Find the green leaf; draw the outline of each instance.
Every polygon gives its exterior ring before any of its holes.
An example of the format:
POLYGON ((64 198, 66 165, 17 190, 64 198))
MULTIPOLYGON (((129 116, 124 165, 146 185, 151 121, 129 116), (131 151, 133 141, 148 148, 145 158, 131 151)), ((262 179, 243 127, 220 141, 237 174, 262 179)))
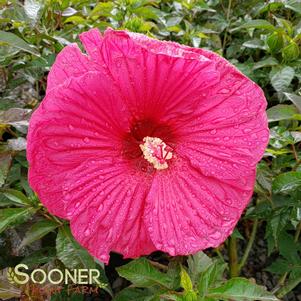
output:
POLYGON ((268 109, 267 111, 268 121, 270 122, 279 121, 283 120, 294 119, 295 115, 299 113, 298 112, 297 108, 293 105, 287 105, 279 104, 268 109))
POLYGON ((26 233, 24 238, 19 248, 21 248, 39 239, 40 239, 52 231, 56 229, 59 225, 58 223, 50 220, 41 220, 33 225, 26 233))
POLYGON ((32 208, 7 208, 3 209, 0 209, 0 233, 7 229, 8 228, 23 223, 27 220, 34 214, 35 210, 32 208))
POLYGON ((235 228, 232 234, 233 237, 235 238, 244 240, 244 238, 241 234, 237 228, 235 228))
POLYGON ((169 17, 166 23, 167 28, 168 27, 172 27, 178 25, 180 25, 178 24, 182 21, 182 17, 169 17))
POLYGON ((31 21, 31 25, 35 25, 39 18, 41 9, 42 9, 43 5, 41 1, 33 0, 25 0, 24 3, 24 9, 26 14, 31 21))
POLYGON ((281 275, 288 272, 292 271, 292 269, 294 269, 293 265, 288 261, 282 258, 277 258, 270 266, 265 269, 265 270, 275 274, 277 275, 281 275))
POLYGON ((20 50, 39 56, 39 52, 33 47, 27 44, 24 40, 20 38, 16 35, 10 32, 1 31, 0 29, 0 42, 5 43, 3 44, 8 45, 19 50, 20 50))
POLYGON ((157 300, 159 301, 161 299, 156 299, 159 297, 155 297, 153 293, 145 289, 134 288, 128 287, 119 292, 114 298, 113 301, 138 301, 136 300, 143 301, 153 301, 157 300))
POLYGON ((273 214, 269 219, 267 225, 267 231, 266 236, 269 236, 270 233, 276 244, 278 244, 279 236, 280 234, 286 226, 290 219, 290 214, 289 210, 285 208, 281 208, 280 210, 276 210, 273 214))
POLYGON ((243 278, 232 278, 225 283, 221 286, 210 290, 207 296, 221 300, 227 300, 232 299, 236 301, 248 301, 248 300, 252 301, 256 300, 269 301, 276 301, 278 300, 273 294, 269 292, 263 287, 258 285, 251 282, 247 279, 243 278))
POLYGON ((274 66, 278 65, 278 61, 273 57, 269 57, 265 59, 258 62, 253 66, 253 70, 259 69, 261 68, 274 66))
POLYGON ((299 250, 300 252, 300 245, 296 242, 295 241, 293 236, 289 234, 285 231, 281 231, 283 232, 279 235, 279 244, 278 242, 279 249, 279 253, 290 262, 293 263, 297 263, 300 265, 299 267, 301 270, 301 259, 298 253, 299 250))
POLYGON ((285 90, 290 84, 295 75, 295 72, 293 68, 288 66, 286 66, 274 74, 271 78, 271 83, 274 88, 277 92, 281 92, 285 90))
POLYGON ((248 21, 240 27, 244 28, 248 28, 263 29, 273 31, 275 30, 275 28, 272 24, 267 21, 263 19, 256 19, 248 21))
POLYGON ((208 290, 212 285, 216 285, 218 281, 222 279, 224 271, 227 265, 223 262, 219 260, 217 260, 212 264, 202 273, 198 282, 198 289, 199 293, 201 296, 205 296, 208 290))
POLYGON ((132 282, 135 286, 140 287, 149 287, 157 285, 167 288, 172 288, 172 279, 167 275, 159 271, 149 263, 150 262, 144 257, 134 260, 127 264, 118 268, 117 269, 119 275, 128 280, 132 282))
POLYGON ((18 203, 16 204, 27 205, 31 205, 31 200, 30 200, 20 191, 12 189, 2 189, 4 190, 0 190, 7 198, 13 202, 18 203))
POLYGON ((91 17, 96 16, 102 16, 107 17, 111 15, 111 11, 112 11, 114 7, 114 3, 109 1, 110 2, 101 2, 97 3, 97 4, 92 11, 90 15, 91 17))
POLYGON ((301 2, 298 0, 292 0, 288 1, 284 1, 287 3, 285 3, 285 7, 290 9, 300 14, 301 14, 301 2))
POLYGON ((270 51, 273 53, 278 53, 276 52, 280 51, 284 44, 283 36, 282 33, 276 32, 275 32, 268 36, 268 37, 266 42, 269 47, 270 51))
POLYGON ((56 257, 56 249, 52 247, 47 247, 40 249, 30 254, 30 256, 26 256, 21 262, 29 266, 29 268, 32 268, 49 262, 55 259, 56 257))
POLYGON ((162 12, 160 10, 150 6, 143 6, 145 7, 140 7, 133 10, 133 14, 134 13, 138 16, 144 19, 145 20, 157 20, 162 14, 162 12))
POLYGON ((65 23, 73 23, 78 25, 79 24, 84 24, 86 21, 83 17, 79 16, 70 16, 72 17, 68 17, 64 22, 65 23))
POLYGON ((253 40, 249 40, 245 42, 244 42, 242 46, 249 48, 255 49, 259 49, 266 50, 267 48, 263 41, 259 39, 251 39, 253 40))
POLYGON ((285 96, 291 101, 292 101, 299 111, 301 114, 301 97, 297 95, 289 93, 284 93, 285 96))
POLYGON ((59 230, 56 241, 57 257, 63 262, 67 268, 73 269, 78 268, 95 268, 95 263, 93 257, 84 249, 76 242, 72 235, 69 227, 65 225, 65 226, 59 228, 59 230))
POLYGON ((205 254, 205 253, 201 251, 197 253, 188 257, 188 272, 193 283, 197 283, 201 273, 205 271, 212 263, 212 259, 205 254))
POLYGON ((181 266, 180 278, 181 280, 180 282, 181 286, 184 290, 185 291, 192 291, 193 289, 193 285, 191 280, 188 274, 185 269, 181 266))
POLYGON ((284 60, 288 62, 291 61, 296 60, 299 56, 300 53, 298 44, 293 41, 288 45, 282 49, 282 56, 284 60))
POLYGON ((294 171, 290 172, 283 173, 277 176, 274 180, 272 184, 272 188, 274 193, 287 193, 292 192, 298 188, 301 187, 301 172, 292 172, 294 171))

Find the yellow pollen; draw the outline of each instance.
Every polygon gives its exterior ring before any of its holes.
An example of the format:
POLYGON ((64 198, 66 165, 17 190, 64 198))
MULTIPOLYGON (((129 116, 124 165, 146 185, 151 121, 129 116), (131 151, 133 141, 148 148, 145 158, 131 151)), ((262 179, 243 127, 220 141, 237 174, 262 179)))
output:
POLYGON ((145 137, 143 140, 144 143, 139 145, 143 153, 145 159, 152 164, 153 164, 154 168, 158 169, 159 170, 167 169, 168 165, 167 160, 171 159, 173 155, 172 152, 172 148, 165 144, 160 138, 154 137, 145 137))

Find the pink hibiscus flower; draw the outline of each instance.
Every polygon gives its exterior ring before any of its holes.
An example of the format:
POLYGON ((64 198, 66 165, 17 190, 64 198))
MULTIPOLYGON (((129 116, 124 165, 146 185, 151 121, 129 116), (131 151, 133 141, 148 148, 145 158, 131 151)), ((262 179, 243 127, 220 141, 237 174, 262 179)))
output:
POLYGON ((87 54, 82 53, 76 44, 69 45, 59 54, 49 74, 46 96, 31 118, 28 139, 29 180, 31 186, 51 213, 70 221, 73 235, 90 253, 103 262, 108 262, 110 251, 115 251, 132 258, 159 250, 167 252, 171 255, 187 255, 209 247, 217 247, 230 235, 252 195, 255 178, 256 163, 261 159, 269 137, 265 111, 266 101, 261 89, 220 56, 207 50, 191 48, 171 42, 161 42, 139 34, 109 29, 102 36, 96 28, 80 35, 87 54))

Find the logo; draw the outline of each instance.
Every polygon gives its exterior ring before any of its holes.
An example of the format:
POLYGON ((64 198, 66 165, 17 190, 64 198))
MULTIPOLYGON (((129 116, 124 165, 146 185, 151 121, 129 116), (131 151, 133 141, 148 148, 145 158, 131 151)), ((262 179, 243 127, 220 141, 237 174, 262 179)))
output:
POLYGON ((22 285, 26 284, 31 281, 33 283, 37 284, 41 284, 50 283, 56 285, 65 285, 69 284, 76 285, 96 285, 102 288, 106 287, 106 284, 101 282, 99 279, 100 275, 100 271, 97 269, 75 269, 71 271, 67 269, 63 270, 57 269, 57 268, 46 271, 40 268, 35 269, 29 273, 25 271, 29 271, 29 267, 25 264, 19 264, 14 268, 8 268, 7 275, 8 281, 12 284, 22 285))

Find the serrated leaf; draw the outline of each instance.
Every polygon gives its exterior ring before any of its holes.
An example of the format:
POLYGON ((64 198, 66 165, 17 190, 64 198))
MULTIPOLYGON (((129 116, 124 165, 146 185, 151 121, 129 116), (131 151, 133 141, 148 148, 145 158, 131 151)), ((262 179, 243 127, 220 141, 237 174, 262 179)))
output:
POLYGON ((289 221, 290 219, 290 211, 286 208, 282 208, 280 209, 273 213, 273 214, 268 221, 267 226, 267 231, 266 235, 271 234, 276 244, 278 243, 280 233, 281 233, 289 221))
POLYGON ((208 290, 212 285, 216 285, 218 282, 218 280, 222 279, 223 275, 223 273, 226 267, 226 263, 219 261, 221 260, 217 260, 212 264, 202 273, 198 282, 198 289, 199 293, 201 296, 205 296, 208 290))
POLYGON ((7 228, 18 225, 26 221, 27 220, 34 214, 35 210, 32 208, 6 208, 4 209, 0 209, 0 233, 7 229, 7 228))
POLYGON ((285 90, 290 84, 295 75, 295 72, 293 68, 288 66, 286 66, 274 74, 271 78, 271 83, 274 88, 277 92, 281 92, 285 90))
POLYGON ((292 270, 292 266, 291 263, 286 260, 282 258, 278 258, 269 266, 265 269, 265 270, 278 275, 283 275, 283 274, 291 271, 292 270))
POLYGON ((198 280, 201 273, 205 271, 212 263, 212 259, 205 254, 205 253, 202 251, 188 257, 188 272, 191 279, 193 283, 197 283, 198 280))
POLYGON ((161 272, 151 265, 147 259, 142 257, 138 259, 134 260, 127 264, 118 268, 117 269, 119 275, 128 280, 132 282, 135 286, 140 287, 149 287, 157 285, 167 288, 172 288, 173 281, 168 275, 161 272))
POLYGON ((278 244, 279 248, 279 252, 281 255, 292 263, 299 263, 300 265, 300 270, 301 268, 301 259, 298 253, 299 250, 300 252, 300 245, 294 241, 294 238, 289 234, 285 231, 281 231, 283 232, 279 235, 279 240, 278 244))
POLYGON ((287 105, 279 104, 268 109, 267 111, 268 121, 270 122, 279 121, 283 120, 294 119, 296 114, 298 114, 298 112, 297 108, 293 105, 287 105))
POLYGON ((269 292, 262 286, 260 286, 251 282, 247 279, 243 278, 232 278, 225 283, 221 286, 210 290, 207 296, 221 300, 227 300, 231 299, 237 301, 252 301, 256 300, 265 301, 276 301, 278 300, 273 294, 269 292))
POLYGON ((294 171, 290 172, 283 173, 277 176, 274 180, 272 184, 272 189, 274 193, 287 193, 292 192, 299 187, 301 187, 301 172, 292 172, 294 171))
POLYGON ((74 237, 73 237, 69 227, 65 225, 65 226, 60 227, 58 233, 57 237, 56 242, 57 257, 64 263, 66 267, 70 269, 81 268, 95 268, 95 263, 93 257, 75 241, 74 237))
POLYGON ((19 248, 21 248, 39 239, 40 239, 52 231, 56 229, 59 225, 58 223, 50 220, 41 220, 33 225, 26 233, 24 238, 19 248))
POLYGON ((16 35, 10 32, 1 31, 0 29, 0 42, 4 43, 6 45, 10 46, 15 49, 20 50, 39 56, 39 52, 33 47, 28 44, 22 39, 16 35))

